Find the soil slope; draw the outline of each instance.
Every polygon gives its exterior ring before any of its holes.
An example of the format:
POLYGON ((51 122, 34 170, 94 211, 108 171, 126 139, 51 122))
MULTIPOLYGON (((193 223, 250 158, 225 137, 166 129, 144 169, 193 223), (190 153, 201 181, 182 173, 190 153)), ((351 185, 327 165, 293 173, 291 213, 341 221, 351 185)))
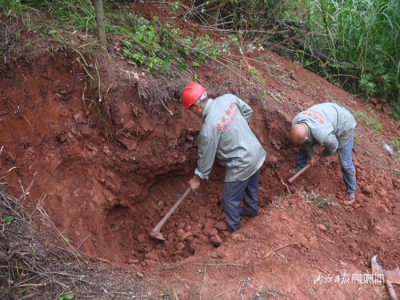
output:
POLYGON ((366 109, 363 99, 355 98, 317 76, 266 50, 232 59, 244 69, 242 80, 217 63, 211 63, 199 70, 199 79, 208 89, 212 97, 226 93, 236 94, 252 106, 255 112, 249 124, 269 155, 261 171, 259 193, 261 214, 255 218, 242 220, 242 228, 232 236, 226 229, 221 200, 225 166, 216 161, 209 181, 203 182, 199 191, 191 193, 162 229, 166 242, 153 241, 148 234, 186 189, 195 167, 197 156, 197 138, 201 125, 200 120, 184 109, 180 102, 181 90, 190 79, 158 80, 131 65, 118 53, 111 53, 112 60, 98 57, 101 77, 100 91, 82 69, 72 42, 71 47, 56 48, 50 53, 41 53, 7 64, 0 76, 0 137, 2 148, 0 163, 3 181, 7 183, 9 191, 31 209, 38 205, 43 207, 59 230, 84 254, 109 261, 117 266, 140 271, 145 274, 144 280, 157 282, 160 291, 170 291, 173 284, 180 299, 209 299, 214 296, 220 299, 264 299, 286 295, 291 299, 378 299, 384 292, 383 285, 357 284, 354 274, 370 274, 370 259, 377 254, 387 269, 400 265, 399 193, 400 181, 392 172, 399 166, 381 145, 399 138, 399 124, 390 118, 385 103, 376 101, 369 103, 375 112, 366 109), (353 113, 362 112, 382 123, 383 129, 379 133, 359 120, 353 156, 357 169, 357 202, 346 206, 345 189, 337 156, 322 162, 308 171, 290 186, 287 185, 288 171, 293 165, 297 148, 288 141, 287 132, 291 119, 303 109, 320 102, 337 102, 349 108, 353 113), (251 76, 254 69, 262 75, 262 85, 251 76), (324 198, 332 199, 334 205, 317 206, 324 198), (167 99, 166 104, 172 115, 160 103, 160 99, 167 99))

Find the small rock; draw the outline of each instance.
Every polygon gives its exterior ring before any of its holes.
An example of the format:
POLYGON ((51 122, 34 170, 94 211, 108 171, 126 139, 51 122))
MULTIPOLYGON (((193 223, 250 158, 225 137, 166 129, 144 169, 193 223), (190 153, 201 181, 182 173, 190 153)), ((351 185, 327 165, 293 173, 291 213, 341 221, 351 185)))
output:
POLYGON ((231 236, 234 241, 238 242, 242 242, 246 241, 246 237, 243 234, 236 232, 231 235, 233 236, 231 236))
POLYGON ((212 228, 210 229, 204 229, 203 232, 204 234, 210 237, 214 235, 218 234, 218 230, 216 228, 212 228))
POLYGON ((129 259, 127 263, 130 264, 135 264, 139 263, 139 260, 135 259, 129 259))
POLYGON ((150 252, 145 254, 146 259, 147 259, 156 260, 154 261, 158 260, 158 255, 154 252, 150 252))
POLYGON ((144 234, 142 234, 138 236, 137 239, 137 240, 141 243, 145 242, 146 238, 146 235, 144 234))
POLYGON ((200 235, 198 236, 200 240, 204 243, 209 243, 209 239, 206 235, 202 234, 198 234, 200 235))
POLYGON ((144 246, 144 250, 147 252, 149 252, 153 249, 153 245, 149 244, 148 244, 144 246))
POLYGON ((185 233, 182 229, 178 229, 176 233, 176 234, 178 237, 182 237, 185 233))
POLYGON ((163 245, 165 249, 169 249, 171 247, 172 243, 170 241, 166 240, 163 242, 163 245))
POLYGON ((379 193, 382 197, 386 197, 387 195, 387 194, 386 190, 382 189, 379 191, 379 193))
POLYGON ((172 242, 174 240, 175 234, 176 233, 172 232, 168 234, 167 239, 168 241, 172 242))
POLYGON ((224 231, 223 233, 225 237, 230 237, 231 236, 231 232, 227 231, 224 231))
POLYGON ((222 231, 223 231, 227 230, 227 226, 226 222, 221 220, 221 221, 218 222, 215 227, 219 230, 222 231))
POLYGON ((178 242, 176 245, 176 249, 179 251, 183 250, 185 247, 185 246, 182 242, 178 242))
POLYGON ((188 237, 193 235, 193 233, 191 232, 187 232, 185 233, 181 236, 181 240, 184 240, 188 238, 188 237))
POLYGON ((87 124, 87 118, 84 113, 85 112, 80 111, 78 112, 74 115, 75 122, 78 124, 87 124))
POLYGON ((81 125, 80 127, 80 131, 82 135, 87 136, 91 136, 93 133, 93 131, 89 126, 85 125, 81 125))
POLYGON ((306 242, 301 242, 301 246, 306 249, 309 250, 310 249, 310 245, 306 242))
POLYGON ((328 230, 327 229, 325 225, 321 224, 317 224, 316 226, 320 229, 324 231, 328 230))
POLYGON ((196 247, 199 243, 199 240, 196 238, 192 240, 189 245, 189 249, 193 254, 195 251, 196 247))
POLYGON ((368 194, 366 195, 371 195, 374 191, 374 187, 371 185, 366 185, 368 186, 364 186, 363 189, 363 193, 368 194))
POLYGON ((209 218, 209 220, 208 218, 204 226, 204 227, 206 230, 210 230, 210 229, 214 228, 215 224, 216 223, 214 219, 209 218))
POLYGON ((269 161, 271 165, 274 165, 278 162, 278 158, 276 156, 272 155, 269 157, 269 161))
POLYGON ((215 252, 214 252, 211 254, 211 258, 217 259, 218 258, 218 254, 215 252))
POLYGON ((219 238, 219 235, 213 235, 210 239, 211 243, 215 246, 218 247, 222 244, 222 240, 220 236, 219 238))

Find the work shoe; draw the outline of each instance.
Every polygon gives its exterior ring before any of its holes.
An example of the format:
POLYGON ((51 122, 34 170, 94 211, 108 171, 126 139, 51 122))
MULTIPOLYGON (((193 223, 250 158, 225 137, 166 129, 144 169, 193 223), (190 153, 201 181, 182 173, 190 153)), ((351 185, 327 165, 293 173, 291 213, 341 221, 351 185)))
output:
POLYGON ((253 217, 258 215, 258 213, 254 214, 247 214, 244 210, 244 208, 238 208, 239 215, 242 217, 246 216, 253 217))
POLYGON ((297 168, 293 168, 289 170, 289 173, 294 175, 295 174, 300 171, 300 169, 296 167, 297 168))
POLYGON ((355 192, 347 192, 347 196, 348 200, 347 204, 352 204, 355 200, 355 192))

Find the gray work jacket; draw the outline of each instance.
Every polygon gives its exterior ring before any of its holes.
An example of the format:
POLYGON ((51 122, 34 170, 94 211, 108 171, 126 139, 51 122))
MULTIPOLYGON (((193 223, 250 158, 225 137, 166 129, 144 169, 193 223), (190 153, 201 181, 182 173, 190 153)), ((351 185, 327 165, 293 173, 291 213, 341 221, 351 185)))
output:
POLYGON ((308 140, 300 146, 305 150, 310 158, 314 155, 313 145, 321 145, 325 147, 322 153, 323 156, 331 156, 339 149, 346 145, 353 136, 356 126, 356 122, 353 116, 346 108, 334 103, 322 103, 314 106, 298 114, 292 121, 292 125, 303 123, 307 125, 310 130, 310 136, 308 140))
POLYGON ((209 99, 202 114, 202 126, 199 137, 198 162, 195 172, 201 179, 208 179, 216 156, 225 163, 228 168, 225 178, 225 182, 240 181, 244 181, 254 174, 262 165, 266 157, 266 153, 248 125, 249 120, 253 113, 252 109, 243 101, 234 95, 226 94, 215 99, 209 99))

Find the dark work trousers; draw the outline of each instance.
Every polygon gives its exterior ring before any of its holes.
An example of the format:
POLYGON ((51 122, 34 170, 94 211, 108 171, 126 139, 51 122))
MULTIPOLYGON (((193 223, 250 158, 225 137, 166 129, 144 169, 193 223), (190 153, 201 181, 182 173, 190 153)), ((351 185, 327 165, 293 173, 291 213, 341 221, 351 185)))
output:
POLYGON ((223 205, 224 213, 226 218, 228 229, 231 232, 238 230, 240 227, 240 217, 238 207, 242 199, 244 193, 244 206, 243 210, 246 215, 250 216, 254 216, 258 215, 258 201, 257 197, 259 178, 259 169, 257 172, 247 179, 243 181, 225 182, 224 184, 222 197, 223 201, 223 205))

